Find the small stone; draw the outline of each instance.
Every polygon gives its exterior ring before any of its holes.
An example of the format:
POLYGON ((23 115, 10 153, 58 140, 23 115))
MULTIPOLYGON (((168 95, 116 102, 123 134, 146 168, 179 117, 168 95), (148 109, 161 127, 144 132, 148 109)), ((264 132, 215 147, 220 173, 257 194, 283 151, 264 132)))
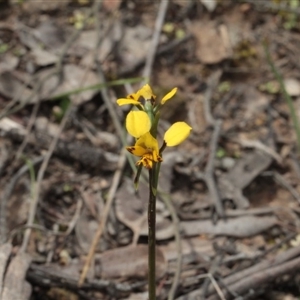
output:
POLYGON ((236 161, 234 161, 236 160, 230 157, 224 157, 222 160, 221 164, 224 169, 229 170, 233 168, 235 164, 236 161))

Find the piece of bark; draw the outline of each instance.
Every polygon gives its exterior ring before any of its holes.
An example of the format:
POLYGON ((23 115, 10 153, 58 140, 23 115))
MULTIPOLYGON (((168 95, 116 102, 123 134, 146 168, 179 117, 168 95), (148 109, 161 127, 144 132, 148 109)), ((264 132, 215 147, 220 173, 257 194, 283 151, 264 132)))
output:
POLYGON ((45 266, 41 265, 31 264, 27 274, 27 280, 33 284, 49 288, 54 287, 62 287, 66 289, 76 290, 103 291, 109 296, 116 298, 118 295, 131 292, 136 288, 144 286, 144 282, 140 283, 139 282, 131 284, 125 283, 127 282, 122 283, 99 279, 95 280, 88 280, 80 287, 78 286, 79 274, 70 274, 58 265, 53 265, 45 266))

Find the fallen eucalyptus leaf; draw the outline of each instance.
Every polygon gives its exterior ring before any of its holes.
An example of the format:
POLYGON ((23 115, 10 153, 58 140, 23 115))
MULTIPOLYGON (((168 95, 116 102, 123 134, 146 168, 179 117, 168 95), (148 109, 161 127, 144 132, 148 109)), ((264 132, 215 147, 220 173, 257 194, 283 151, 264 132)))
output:
POLYGON ((220 220, 214 225, 211 220, 205 220, 189 221, 181 222, 181 227, 182 231, 185 236, 193 236, 197 235, 206 234, 217 236, 221 235, 234 237, 241 238, 250 237, 265 231, 278 224, 277 218, 274 216, 241 216, 243 217, 234 218, 226 220, 220 220))
MULTIPOLYGON (((100 264, 101 274, 97 274, 103 279, 122 278, 147 278, 148 272, 148 245, 129 245, 131 246, 122 247, 107 251, 101 254, 99 262, 100 264)), ((161 250, 158 247, 156 250, 156 279, 163 277, 166 273, 167 269, 167 263, 163 254, 161 250)))

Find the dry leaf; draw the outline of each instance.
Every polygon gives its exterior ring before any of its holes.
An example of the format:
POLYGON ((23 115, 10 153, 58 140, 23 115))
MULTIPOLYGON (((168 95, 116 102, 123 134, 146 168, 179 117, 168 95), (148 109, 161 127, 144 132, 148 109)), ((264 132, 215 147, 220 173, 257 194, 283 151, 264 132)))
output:
POLYGON ((16 56, 11 54, 12 53, 6 53, 1 55, 0 68, 0 74, 6 71, 10 71, 15 69, 16 68, 18 64, 20 59, 16 56))
MULTIPOLYGON (((126 180, 122 185, 119 190, 116 196, 116 214, 119 220, 123 223, 133 231, 135 236, 143 235, 147 236, 148 234, 147 212, 148 204, 148 187, 145 183, 141 182, 139 184, 138 194, 135 194, 134 188, 132 180, 126 180)), ((157 201, 156 229, 156 240, 162 240, 170 238, 174 235, 172 222, 165 216, 165 208, 163 204, 159 201, 157 201)))
POLYGON ((190 29, 194 35, 196 39, 197 45, 196 53, 197 57, 202 63, 209 64, 215 64, 220 62, 225 59, 230 57, 230 54, 224 42, 220 31, 217 26, 215 22, 212 21, 208 22, 200 22, 198 21, 193 23, 190 29))
MULTIPOLYGON (((122 247, 111 250, 105 252, 100 255, 101 273, 100 277, 104 279, 121 278, 147 278, 148 272, 148 245, 129 245, 131 246, 122 247)), ((167 263, 162 252, 157 247, 156 252, 156 279, 160 278, 164 276, 167 270, 167 263)))
POLYGON ((57 61, 58 57, 50 52, 40 48, 37 46, 32 49, 31 54, 33 56, 35 63, 39 66, 44 66, 48 65, 53 64, 57 61))
POLYGON ((242 216, 242 217, 227 219, 229 220, 221 220, 216 223, 218 224, 213 224, 211 220, 207 220, 187 221, 181 223, 182 232, 184 232, 185 236, 192 236, 204 234, 208 234, 216 236, 224 235, 239 238, 243 238, 252 236, 260 233, 269 229, 274 226, 278 224, 276 217, 272 216, 242 216))
POLYGON ((60 26, 52 20, 48 20, 44 22, 43 22, 35 29, 34 33, 35 37, 39 39, 45 46, 56 51, 64 45, 66 40, 66 33, 63 26, 60 26))
POLYGON ((148 52, 151 41, 152 33, 151 29, 143 25, 137 25, 131 28, 129 27, 124 28, 124 34, 119 47, 119 50, 122 56, 123 61, 125 66, 130 66, 138 60, 144 59, 148 52))
POLYGON ((33 96, 31 90, 28 88, 15 77, 11 72, 7 71, 0 74, 0 94, 1 94, 6 97, 12 99, 16 99, 20 101, 20 102, 24 102, 31 97, 35 102, 37 98, 33 96))
MULTIPOLYGON (((202 255, 206 257, 211 257, 214 255, 213 242, 209 240, 197 238, 191 238, 183 239, 181 242, 181 251, 183 256, 190 256, 188 255, 200 256, 202 255)), ((176 242, 171 242, 166 245, 162 246, 158 246, 163 253, 167 261, 173 260, 177 259, 176 242)))

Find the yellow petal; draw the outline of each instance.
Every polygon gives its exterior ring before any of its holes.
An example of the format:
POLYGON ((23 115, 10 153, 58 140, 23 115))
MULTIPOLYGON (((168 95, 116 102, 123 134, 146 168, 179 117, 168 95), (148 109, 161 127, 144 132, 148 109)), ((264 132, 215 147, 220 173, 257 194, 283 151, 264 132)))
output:
POLYGON ((130 104, 136 105, 140 105, 141 104, 137 101, 133 99, 121 98, 117 100, 117 104, 120 106, 130 104))
POLYGON ((140 156, 142 156, 148 152, 148 150, 140 146, 136 146, 136 145, 134 146, 130 146, 125 148, 130 152, 130 153, 136 156, 142 157, 140 156))
POLYGON ((162 98, 161 103, 162 104, 163 104, 167 101, 174 96, 177 91, 177 88, 176 87, 174 88, 162 98))
POLYGON ((165 140, 167 146, 172 147, 172 146, 176 146, 182 142, 189 136, 190 132, 192 129, 189 125, 184 122, 176 122, 167 130, 164 136, 164 142, 165 140))
POLYGON ((150 88, 149 84, 147 84, 143 86, 137 93, 141 96, 146 100, 151 100, 153 97, 155 100, 156 96, 153 93, 151 87, 150 88))
POLYGON ((142 111, 130 111, 127 116, 126 119, 126 128, 127 130, 133 137, 138 138, 140 137, 147 132, 149 132, 151 128, 151 122, 146 112, 142 111))
POLYGON ((147 132, 138 139, 135 145, 136 146, 140 146, 144 148, 144 149, 148 149, 148 152, 156 152, 158 155, 159 150, 158 147, 158 143, 156 139, 149 133, 151 132, 147 132))

